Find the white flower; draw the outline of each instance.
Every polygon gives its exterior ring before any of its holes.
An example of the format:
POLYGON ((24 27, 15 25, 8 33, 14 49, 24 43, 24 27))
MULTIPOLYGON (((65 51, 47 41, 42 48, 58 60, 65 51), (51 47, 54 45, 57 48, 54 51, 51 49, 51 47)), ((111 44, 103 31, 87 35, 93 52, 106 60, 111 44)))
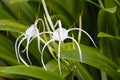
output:
POLYGON ((42 50, 41 57, 42 64, 45 70, 47 70, 47 69, 44 63, 43 58, 43 54, 44 50, 49 43, 53 41, 58 41, 59 42, 58 45, 58 65, 60 73, 61 74, 60 60, 60 46, 61 42, 65 40, 65 39, 69 39, 73 40, 78 48, 80 59, 81 63, 82 61, 82 54, 81 49, 77 41, 73 38, 69 36, 68 35, 69 32, 73 30, 78 30, 83 32, 90 38, 93 43, 95 47, 97 47, 92 38, 87 32, 81 29, 77 28, 72 28, 67 30, 64 28, 63 28, 60 20, 57 20, 57 21, 54 27, 56 27, 58 24, 59 28, 58 28, 53 32, 43 32, 39 34, 41 35, 42 34, 49 33, 47 34, 52 34, 51 40, 50 40, 47 42, 46 43, 43 48, 42 50))
POLYGON ((27 41, 26 46, 24 50, 22 50, 22 52, 26 52, 26 56, 27 56, 27 58, 30 64, 32 64, 32 62, 30 61, 29 54, 28 54, 28 47, 29 47, 29 45, 33 39, 37 37, 38 38, 38 50, 39 50, 39 52, 42 52, 40 51, 40 37, 39 37, 39 31, 37 27, 37 23, 38 23, 38 21, 40 20, 45 28, 43 20, 39 18, 35 21, 35 23, 30 26, 26 31, 26 32, 21 34, 16 40, 16 42, 15 42, 15 52, 16 52, 16 57, 17 57, 18 63, 20 63, 20 59, 25 65, 28 66, 27 62, 21 57, 20 53, 21 51, 20 51, 20 47, 22 43, 25 40, 27 41), (20 39, 21 39, 21 40, 20 39), (20 40, 20 41, 19 40, 20 40), (19 41, 19 42, 18 42, 19 41))

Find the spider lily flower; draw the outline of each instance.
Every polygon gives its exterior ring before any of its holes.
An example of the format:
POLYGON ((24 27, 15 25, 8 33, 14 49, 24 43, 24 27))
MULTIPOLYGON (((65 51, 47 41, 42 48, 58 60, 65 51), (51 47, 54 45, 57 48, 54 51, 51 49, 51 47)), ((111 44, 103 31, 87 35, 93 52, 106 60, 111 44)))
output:
POLYGON ((40 49, 40 42, 39 31, 37 27, 38 20, 39 21, 41 21, 44 27, 44 23, 42 19, 38 18, 35 22, 35 23, 30 26, 25 32, 26 33, 23 33, 16 39, 15 46, 16 58, 17 56, 18 63, 20 63, 20 59, 23 63, 24 64, 27 66, 28 66, 27 62, 21 57, 20 52, 26 52, 26 55, 28 60, 31 65, 33 63, 31 62, 29 57, 28 50, 29 45, 33 39, 37 37, 38 39, 38 48, 39 52, 41 52, 40 49), (26 42, 26 46, 24 50, 20 51, 20 47, 22 43, 25 39, 27 43, 26 42), (19 42, 19 40, 20 40, 20 41, 19 42))
POLYGON ((78 30, 84 32, 90 39, 93 43, 96 48, 97 48, 97 47, 92 38, 87 32, 79 28, 73 28, 66 30, 68 29, 63 28, 60 20, 57 20, 57 21, 54 27, 56 27, 58 24, 59 28, 58 27, 55 31, 51 32, 43 32, 39 34, 41 35, 42 34, 49 33, 47 34, 52 34, 51 40, 50 40, 47 42, 46 43, 43 47, 41 54, 41 58, 42 64, 45 70, 47 70, 47 69, 44 63, 43 58, 43 54, 44 50, 48 44, 54 41, 58 41, 58 65, 60 73, 61 75, 62 71, 61 73, 60 60, 60 46, 62 41, 63 43, 65 39, 70 39, 74 41, 78 49, 80 58, 80 61, 83 62, 82 59, 82 54, 81 49, 77 41, 73 38, 69 36, 68 35, 69 32, 73 30, 78 30))

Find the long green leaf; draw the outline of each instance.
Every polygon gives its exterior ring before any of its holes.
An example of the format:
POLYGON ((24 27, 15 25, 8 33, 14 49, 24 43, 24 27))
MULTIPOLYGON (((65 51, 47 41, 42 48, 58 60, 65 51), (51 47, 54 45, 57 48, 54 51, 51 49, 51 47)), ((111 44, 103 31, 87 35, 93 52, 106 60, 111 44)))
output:
POLYGON ((85 67, 84 67, 80 64, 76 64, 77 68, 75 73, 76 73, 77 78, 79 78, 79 80, 93 80, 93 78, 86 69, 85 67))
POLYGON ((117 8, 118 7, 113 7, 111 8, 106 8, 102 10, 109 12, 110 13, 115 13, 117 8))
POLYGON ((16 58, 12 58, 12 57, 0 52, 0 58, 4 60, 5 61, 7 61, 7 63, 14 64, 18 64, 17 59, 16 58))
POLYGON ((0 30, 10 31, 17 32, 24 32, 27 27, 24 25, 11 20, 0 20, 0 30))
MULTIPOLYGON (((83 58, 83 63, 90 65, 100 70, 105 72, 115 80, 116 80, 120 79, 120 73, 117 72, 118 67, 119 68, 116 64, 106 57, 102 55, 101 54, 97 49, 92 48, 82 45, 81 46, 83 58)), ((67 59, 76 61, 80 61, 78 50, 70 50, 72 51, 63 52, 61 55, 61 57, 67 59)))
POLYGON ((0 67, 0 75, 3 75, 6 74, 4 75, 11 74, 15 75, 13 74, 18 75, 27 76, 39 79, 50 80, 65 80, 58 75, 52 73, 48 71, 46 71, 39 67, 34 66, 30 66, 28 67, 23 65, 19 65, 19 66, 4 67, 0 67))
MULTIPOLYGON (((52 72, 56 74, 60 74, 57 61, 53 60, 52 59, 49 63, 48 62, 46 66, 48 70, 48 71, 52 72), (54 68, 53 69, 53 67, 54 67, 54 68)), ((65 64, 61 64, 61 68, 62 66, 64 67, 63 69, 62 67, 62 72, 61 77, 64 78, 70 73, 70 70, 68 70, 65 68, 66 67, 62 65, 64 65, 65 64)), ((67 66, 67 68, 68 68, 68 67, 67 66)))
POLYGON ((99 8, 100 8, 102 7, 93 1, 91 0, 85 0, 88 2, 98 7, 99 8))
POLYGON ((1 38, 0 45, 0 58, 8 63, 13 64, 17 64, 17 60, 15 56, 14 46, 12 42, 6 37, 2 35, 0 35, 0 40, 1 38))
POLYGON ((102 32, 101 31, 98 35, 98 37, 105 37, 114 38, 120 40, 120 37, 116 37, 106 33, 102 32))
POLYGON ((10 3, 15 3, 26 2, 30 0, 10 0, 10 3))

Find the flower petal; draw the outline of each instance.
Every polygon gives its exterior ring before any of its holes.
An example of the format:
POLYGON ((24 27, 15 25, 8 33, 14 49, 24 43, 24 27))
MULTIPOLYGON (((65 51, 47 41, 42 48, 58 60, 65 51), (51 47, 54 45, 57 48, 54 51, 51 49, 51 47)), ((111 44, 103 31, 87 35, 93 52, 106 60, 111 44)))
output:
POLYGON ((78 43, 77 42, 74 38, 68 36, 67 38, 68 38, 74 41, 76 44, 77 45, 80 57, 80 61, 83 62, 82 59, 82 54, 81 49, 78 43))
POLYGON ((26 38, 25 36, 19 43, 18 46, 18 55, 21 61, 27 66, 28 66, 28 65, 22 57, 21 58, 20 51, 19 50, 22 43, 26 38))
POLYGON ((28 49, 30 42, 30 38, 31 37, 27 38, 27 42, 26 49, 26 54, 27 58, 31 65, 32 65, 32 63, 29 57, 28 50, 28 49))
POLYGON ((20 35, 16 40, 15 45, 15 50, 18 63, 20 63, 20 60, 19 59, 17 47, 18 41, 23 35, 24 37, 24 34, 20 35))
POLYGON ((92 42, 96 48, 97 48, 97 47, 94 41, 90 35, 84 30, 79 28, 72 28, 68 30, 68 32, 74 30, 79 30, 85 33, 89 38, 92 42))
POLYGON ((42 50, 41 57, 41 61, 43 66, 46 71, 47 69, 44 63, 43 58, 43 54, 45 47, 51 42, 55 40, 52 39, 48 41, 44 46, 42 50))

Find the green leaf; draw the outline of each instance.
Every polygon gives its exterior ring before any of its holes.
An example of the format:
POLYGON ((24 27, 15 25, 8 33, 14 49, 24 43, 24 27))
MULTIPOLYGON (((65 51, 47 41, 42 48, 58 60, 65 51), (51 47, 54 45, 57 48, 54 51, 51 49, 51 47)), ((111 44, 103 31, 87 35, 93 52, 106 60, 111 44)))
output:
POLYGON ((5 75, 10 74, 15 75, 13 74, 18 75, 27 76, 39 79, 50 80, 65 80, 62 78, 58 75, 52 73, 48 71, 46 71, 43 69, 39 67, 34 66, 30 66, 28 67, 23 65, 19 65, 19 66, 4 67, 0 67, 0 75, 5 75))
MULTIPOLYGON (((4 53, 0 52, 0 58, 6 61, 8 62, 6 63, 14 64, 18 64, 17 59, 7 55, 4 53)), ((0 46, 0 48, 1 48, 1 47, 0 46)))
POLYGON ((88 2, 98 7, 99 8, 101 8, 100 5, 99 5, 93 1, 91 0, 85 0, 88 2))
POLYGON ((114 7, 110 8, 104 8, 103 10, 108 12, 111 13, 115 13, 117 8, 118 7, 114 7))
MULTIPOLYGON (((115 80, 116 80, 120 79, 120 73, 117 72, 118 67, 119 68, 116 64, 106 57, 102 55, 101 54, 98 50, 93 48, 82 45, 81 46, 83 61, 83 63, 90 65, 100 70, 105 72, 115 80)), ((67 59, 76 61, 80 61, 78 50, 69 50, 71 51, 63 52, 61 55, 61 57, 67 59)))
POLYGON ((98 35, 98 37, 105 37, 114 38, 120 40, 120 37, 115 37, 109 34, 102 32, 101 31, 98 35))
POLYGON ((0 19, 5 19, 5 18, 9 19, 13 19, 13 17, 7 12, 9 11, 6 11, 4 6, 3 3, 0 3, 0 12, 1 16, 0 14, 0 19))
MULTIPOLYGON (((103 1, 104 5, 105 8, 110 8, 116 6, 115 1, 116 0, 105 0, 103 1)), ((101 0, 101 1, 102 1, 103 0, 101 0)))
POLYGON ((80 79, 78 80, 93 80, 92 76, 91 76, 84 66, 83 66, 80 64, 76 64, 77 68, 75 72, 77 77, 78 78, 80 79))
POLYGON ((0 30, 10 31, 17 32, 24 32, 27 27, 24 25, 11 20, 0 20, 0 30))
POLYGON ((116 19, 115 21, 116 17, 115 15, 116 9, 116 7, 112 7, 114 8, 109 8, 101 9, 98 14, 98 28, 99 32, 106 32, 106 30, 108 34, 109 33, 114 34, 114 30, 117 29, 115 27, 115 23, 116 19))
POLYGON ((7 39, 9 38, 4 37, 6 36, 0 35, 0 40, 1 38, 0 45, 0 58, 8 63, 13 64, 18 64, 17 61, 16 56, 15 58, 15 53, 13 43, 9 40, 7 39))
MULTIPOLYGON (((116 15, 117 12, 118 14, 118 6, 115 12, 114 8, 116 7, 113 7, 113 11, 114 13, 109 12, 111 11, 106 11, 103 9, 100 10, 98 14, 98 21, 97 19, 98 23, 98 32, 102 32, 106 33, 110 35, 116 36, 118 37, 119 35, 119 15, 116 15)), ((112 39, 108 38, 100 38, 99 43, 100 47, 100 51, 106 56, 114 61, 119 65, 120 65, 119 62, 120 64, 119 59, 119 55, 120 49, 117 47, 119 47, 118 42, 119 44, 119 40, 112 39)), ((107 1, 106 4, 108 4, 107 1)), ((108 36, 110 37, 112 36, 108 36)))
POLYGON ((120 1, 118 0, 113 0, 115 1, 120 7, 120 1))
POLYGON ((15 3, 26 2, 30 0, 10 0, 10 3, 15 3))
MULTIPOLYGON (((54 74, 58 74, 58 75, 61 73, 59 72, 58 63, 56 60, 51 60, 49 63, 47 63, 46 67, 47 67, 48 71, 53 72, 54 74), (53 68, 54 67, 54 68, 53 68)), ((70 70, 66 70, 66 68, 62 68, 62 74, 61 75, 62 78, 64 78, 69 75, 68 75, 71 71, 70 70)), ((61 67, 63 67, 63 66, 65 67, 64 64, 61 63, 61 67)), ((68 67, 67 67, 68 68, 68 67)))

